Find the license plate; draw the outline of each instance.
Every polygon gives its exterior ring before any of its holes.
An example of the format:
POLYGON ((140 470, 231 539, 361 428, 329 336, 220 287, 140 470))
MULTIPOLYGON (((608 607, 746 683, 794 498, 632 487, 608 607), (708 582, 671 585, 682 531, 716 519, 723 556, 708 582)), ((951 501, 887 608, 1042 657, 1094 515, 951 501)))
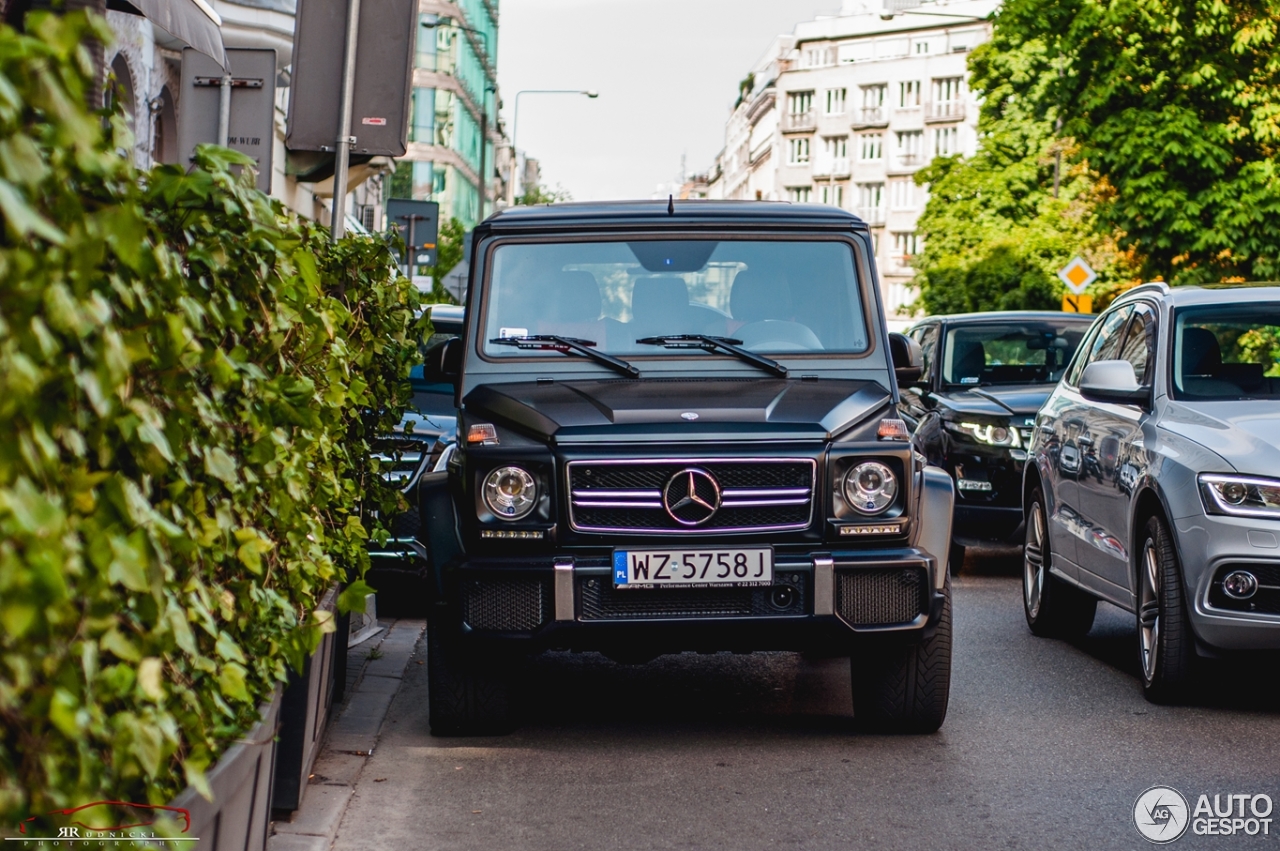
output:
POLYGON ((687 549, 615 551, 613 563, 615 588, 689 587, 762 586, 771 585, 773 580, 773 554, 771 548, 687 549))

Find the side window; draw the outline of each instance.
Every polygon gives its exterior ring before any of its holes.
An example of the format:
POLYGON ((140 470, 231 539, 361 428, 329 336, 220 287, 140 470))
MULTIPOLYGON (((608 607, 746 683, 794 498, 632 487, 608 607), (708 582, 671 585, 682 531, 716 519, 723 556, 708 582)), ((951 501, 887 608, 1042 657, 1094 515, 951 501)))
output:
POLYGON ((1155 310, 1145 302, 1135 306, 1125 337, 1124 343, 1117 357, 1128 361, 1133 365, 1136 378, 1141 385, 1150 385, 1154 377, 1154 357, 1157 327, 1155 310))
POLYGON ((1085 365, 1097 361, 1117 358, 1125 324, 1132 312, 1132 306, 1126 306, 1105 315, 1092 333, 1090 340, 1082 347, 1080 353, 1072 367, 1066 383, 1071 386, 1077 386, 1081 374, 1085 365))
POLYGON ((921 386, 931 384, 939 336, 939 325, 930 325, 922 330, 918 340, 922 346, 924 367, 920 382, 921 386))

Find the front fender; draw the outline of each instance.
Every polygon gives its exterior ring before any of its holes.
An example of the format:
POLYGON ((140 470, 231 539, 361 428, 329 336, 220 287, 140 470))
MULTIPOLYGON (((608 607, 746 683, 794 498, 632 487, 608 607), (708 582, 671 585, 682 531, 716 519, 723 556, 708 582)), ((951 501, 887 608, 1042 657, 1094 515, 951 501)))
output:
POLYGON ((429 565, 429 585, 433 600, 442 599, 444 592, 444 576, 451 566, 461 562, 465 556, 455 504, 452 498, 448 472, 442 471, 425 473, 420 478, 417 490, 418 502, 421 521, 418 534, 420 541, 427 550, 429 565))
POLYGON ((923 468, 920 481, 918 509, 912 525, 914 530, 912 544, 935 559, 935 583, 938 590, 943 588, 948 572, 948 560, 952 534, 952 523, 954 507, 954 484, 952 478, 944 469, 930 465, 923 468))

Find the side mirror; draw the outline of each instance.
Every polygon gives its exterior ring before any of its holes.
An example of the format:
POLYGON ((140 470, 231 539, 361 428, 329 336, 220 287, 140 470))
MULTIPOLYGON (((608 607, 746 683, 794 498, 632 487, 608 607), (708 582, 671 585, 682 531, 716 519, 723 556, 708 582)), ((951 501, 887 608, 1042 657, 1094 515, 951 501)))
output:
POLYGON ((1139 385, 1132 364, 1124 360, 1103 360, 1086 365, 1080 380, 1080 391, 1082 396, 1091 401, 1144 405, 1149 404, 1152 388, 1139 385))
POLYGON ((429 383, 455 384, 460 374, 463 351, 463 342, 461 338, 454 337, 434 343, 425 351, 423 375, 424 380, 429 383))
POLYGON ((893 332, 889 334, 889 347, 897 383, 900 388, 906 388, 918 381, 923 373, 923 352, 919 343, 904 334, 893 332))

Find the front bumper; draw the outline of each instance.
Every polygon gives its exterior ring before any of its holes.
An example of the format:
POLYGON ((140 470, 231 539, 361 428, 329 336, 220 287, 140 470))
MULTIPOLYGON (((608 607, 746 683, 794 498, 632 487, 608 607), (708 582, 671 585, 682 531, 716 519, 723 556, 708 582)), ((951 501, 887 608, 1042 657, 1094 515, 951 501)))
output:
POLYGON ((1199 514, 1178 520, 1175 525, 1178 549, 1186 588, 1191 602, 1191 622, 1197 638, 1209 650, 1280 650, 1280 521, 1199 514), (1248 570, 1258 578, 1260 586, 1256 594, 1247 601, 1230 600, 1221 590, 1221 581, 1225 574, 1236 569, 1248 570))
POLYGON ((844 652, 869 639, 909 642, 919 641, 936 625, 944 599, 936 581, 937 560, 917 548, 904 547, 874 551, 818 553, 776 553, 774 584, 765 588, 657 589, 614 589, 609 552, 564 553, 543 561, 471 560, 453 570, 443 599, 449 601, 450 621, 475 643, 517 645, 528 652, 556 649, 665 653, 687 650, 786 650, 844 652))

